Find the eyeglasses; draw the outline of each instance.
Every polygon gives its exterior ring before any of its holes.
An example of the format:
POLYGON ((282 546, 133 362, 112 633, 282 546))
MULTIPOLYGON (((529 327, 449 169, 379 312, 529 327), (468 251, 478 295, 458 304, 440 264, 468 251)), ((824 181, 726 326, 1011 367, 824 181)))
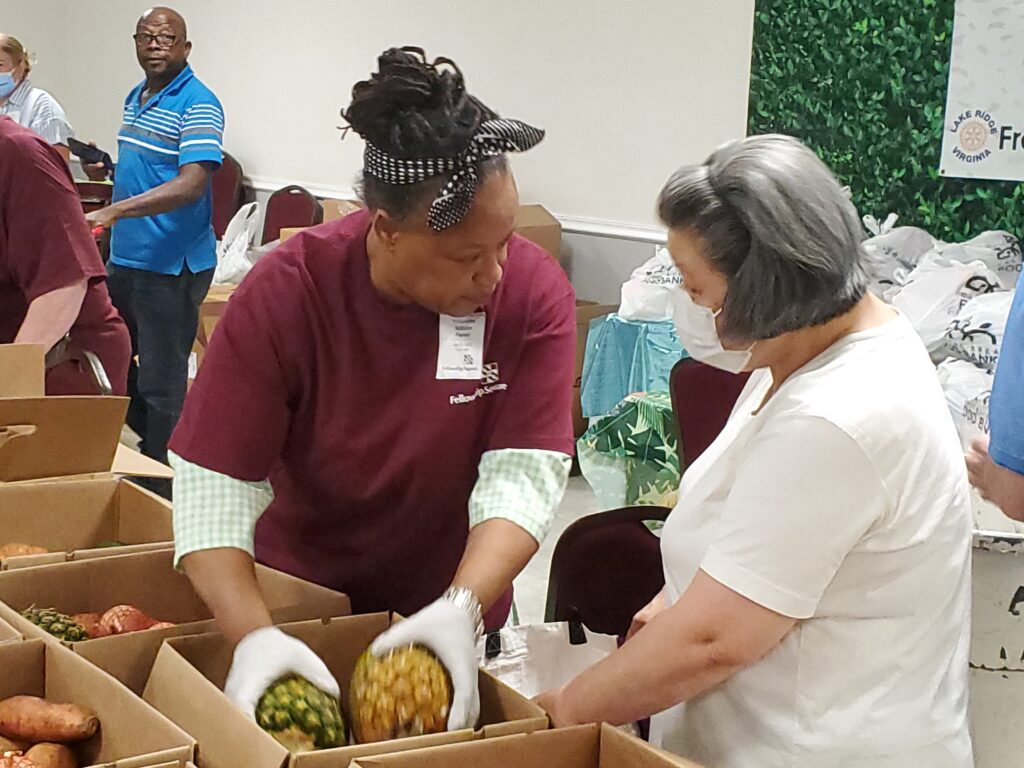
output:
POLYGON ((138 47, 147 47, 154 41, 162 48, 170 48, 176 42, 177 36, 164 33, 154 35, 149 33, 135 33, 133 37, 138 47))

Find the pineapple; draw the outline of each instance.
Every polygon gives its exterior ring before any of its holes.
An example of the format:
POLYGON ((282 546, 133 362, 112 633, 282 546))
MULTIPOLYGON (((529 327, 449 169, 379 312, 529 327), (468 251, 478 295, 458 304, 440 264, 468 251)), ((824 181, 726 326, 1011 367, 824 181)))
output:
POLYGON ((378 657, 367 651, 357 660, 350 686, 350 716, 354 738, 359 743, 367 743, 445 731, 453 694, 452 684, 448 672, 434 654, 421 645, 390 651, 386 656, 378 657))
POLYGON ((22 616, 48 633, 64 641, 75 642, 89 639, 89 635, 85 628, 70 617, 60 613, 51 608, 43 609, 37 609, 33 606, 21 612, 22 616))
POLYGON ((280 679, 268 688, 259 700, 256 710, 256 720, 259 725, 290 751, 297 752, 336 747, 344 744, 344 722, 338 700, 317 688, 302 677, 292 676, 280 679))

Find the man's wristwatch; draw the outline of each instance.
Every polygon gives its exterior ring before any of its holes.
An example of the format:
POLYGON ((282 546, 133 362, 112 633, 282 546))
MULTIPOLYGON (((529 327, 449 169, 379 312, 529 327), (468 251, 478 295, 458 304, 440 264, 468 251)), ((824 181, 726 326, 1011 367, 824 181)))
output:
POLYGON ((479 641, 484 633, 484 627, 482 607, 481 603, 472 590, 467 587, 457 587, 451 586, 443 593, 442 598, 465 610, 469 616, 475 630, 475 640, 479 641))

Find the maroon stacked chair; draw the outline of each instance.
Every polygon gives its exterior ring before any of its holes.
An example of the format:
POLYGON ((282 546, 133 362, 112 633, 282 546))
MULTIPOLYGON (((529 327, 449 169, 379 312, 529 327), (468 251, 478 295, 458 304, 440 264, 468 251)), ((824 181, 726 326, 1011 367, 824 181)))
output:
POLYGON ((628 632, 633 616, 659 592, 664 584, 659 539, 645 526, 645 521, 664 521, 671 510, 667 507, 649 506, 633 506, 598 513, 581 518, 570 525, 558 540, 552 558, 548 587, 546 621, 568 621, 577 619, 592 631, 622 637, 628 632))
MULTIPOLYGON (((634 615, 650 601, 664 585, 659 539, 644 524, 648 521, 665 520, 671 509, 653 506, 634 506, 594 514, 577 520, 562 534, 554 550, 549 577, 546 616, 547 621, 566 621, 577 618, 592 631, 620 636, 627 633, 634 615)), ((713 442, 725 424, 749 374, 732 375, 688 358, 676 364, 670 375, 670 387, 674 411, 679 422, 682 447, 681 466, 688 466, 713 442)))
POLYGON ((211 182, 212 188, 213 212, 212 219, 215 235, 218 240, 222 238, 228 225, 243 203, 243 172, 239 163, 229 153, 224 153, 222 162, 219 168, 213 173, 211 182))
POLYGON ((309 192, 301 186, 292 185, 276 191, 270 197, 266 206, 261 244, 265 244, 279 239, 281 228, 308 227, 321 223, 323 218, 323 208, 319 201, 309 192))
POLYGON ((675 365, 670 374, 669 386, 673 409, 679 424, 681 448, 681 467, 690 466, 717 437, 726 423, 737 400, 749 377, 749 373, 732 374, 702 363, 690 358, 684 358, 675 365))

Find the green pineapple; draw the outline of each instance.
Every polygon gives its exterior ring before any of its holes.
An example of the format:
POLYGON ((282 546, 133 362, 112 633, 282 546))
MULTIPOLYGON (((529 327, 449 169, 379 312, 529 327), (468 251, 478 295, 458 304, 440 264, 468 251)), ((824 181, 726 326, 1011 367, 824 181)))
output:
POLYGON ((290 751, 296 752, 330 748, 344 745, 345 727, 338 700, 317 688, 302 677, 290 676, 277 681, 266 690, 259 701, 256 710, 256 720, 259 725, 290 751))
POLYGON ((22 616, 48 633, 62 640, 69 642, 75 642, 89 639, 89 635, 85 628, 70 617, 51 608, 37 609, 33 606, 21 612, 22 616))

